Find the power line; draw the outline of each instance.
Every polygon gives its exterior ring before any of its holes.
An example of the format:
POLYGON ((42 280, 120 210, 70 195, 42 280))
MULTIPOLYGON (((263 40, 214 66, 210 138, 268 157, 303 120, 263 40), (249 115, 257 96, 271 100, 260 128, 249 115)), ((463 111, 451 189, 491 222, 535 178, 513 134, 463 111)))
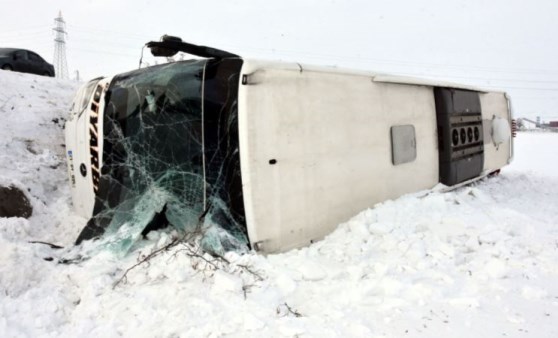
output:
POLYGON ((50 35, 47 32, 43 31, 42 32, 24 33, 13 33, 7 34, 0 32, 0 38, 5 39, 18 39, 23 37, 27 37, 32 38, 38 36, 46 36, 50 35))
MULTIPOLYGON (((236 49, 245 49, 276 54, 291 54, 299 58, 306 58, 363 62, 384 64, 407 67, 421 67, 425 66, 444 69, 456 69, 466 71, 478 71, 510 74, 543 72, 547 75, 558 70, 526 69, 517 68, 509 69, 498 67, 472 66, 409 61, 405 60, 382 59, 356 56, 349 56, 293 50, 277 50, 266 48, 257 48, 226 44, 222 44, 236 49)), ((490 81, 490 84, 479 84, 488 88, 508 89, 532 91, 558 91, 558 88, 542 86, 535 87, 521 86, 521 84, 558 84, 556 80, 509 78, 498 78, 478 76, 467 76, 446 74, 440 75, 428 73, 401 72, 408 76, 415 76, 435 78, 490 81), (493 85, 496 83, 515 83, 518 85, 493 85)), ((84 27, 77 25, 69 25, 81 34, 98 36, 109 33, 112 40, 124 40, 135 43, 141 39, 145 39, 147 35, 98 28, 84 27)), ((87 41, 88 45, 95 44, 106 46, 111 45, 121 50, 136 50, 140 45, 134 46, 117 42, 111 42, 88 37, 81 37, 76 41, 87 41)), ((17 42, 28 40, 36 41, 45 34, 35 31, 37 26, 21 29, 25 32, 7 39, 17 42)), ((88 49, 72 48, 74 50, 89 53, 112 55, 127 57, 136 57, 135 53, 133 54, 106 51, 106 48, 95 50, 88 49)), ((66 31, 65 24, 62 19, 63 28, 57 27, 53 29, 57 33, 55 48, 65 44, 66 31)), ((6 36, 6 31, 0 35, 6 36)))
POLYGON ((109 52, 100 50, 93 50, 78 48, 73 47, 70 49, 77 51, 82 51, 80 52, 99 54, 108 55, 112 55, 130 57, 138 57, 137 53, 136 55, 120 53, 109 52))
MULTIPOLYGON (((558 72, 558 70, 550 69, 538 69, 518 68, 510 69, 499 67, 493 67, 469 65, 450 64, 446 64, 427 62, 420 62, 404 60, 382 59, 370 57, 352 56, 295 50, 281 49, 259 48, 236 45, 234 44, 225 43, 221 45, 235 49, 259 51, 260 52, 270 52, 274 54, 290 54, 299 57, 305 57, 307 58, 346 61, 352 61, 371 63, 376 63, 409 67, 422 67, 426 66, 430 67, 446 69, 454 69, 466 71, 482 71, 492 73, 523 74, 530 73, 532 74, 541 73, 545 74, 558 72)), ((136 43, 138 40, 147 38, 149 34, 139 34, 136 32, 127 32, 105 29, 81 26, 71 24, 70 27, 81 34, 88 34, 97 36, 101 35, 106 36, 106 33, 110 33, 111 39, 118 40, 124 40, 136 43)), ((455 78, 465 78, 469 79, 493 81, 514 82, 547 83, 558 83, 557 81, 534 80, 512 79, 499 79, 476 77, 451 76, 455 78)), ((114 43, 119 47, 124 49, 130 45, 124 46, 118 43, 114 43)), ((95 40, 105 46, 106 40, 101 41, 95 40)), ((80 38, 81 41, 87 38, 80 38)), ((143 40, 139 43, 143 44, 143 40)), ((433 76, 429 74, 425 76, 433 76)), ((93 42, 93 39, 88 40, 93 42)))
POLYGON ((12 32, 20 34, 21 33, 25 31, 35 31, 39 32, 39 31, 43 32, 45 28, 49 27, 45 25, 37 25, 35 26, 19 27, 16 29, 6 29, 0 28, 1 30, 0 35, 5 34, 9 34, 12 32))
MULTIPOLYGON (((92 44, 96 44, 104 46, 113 46, 116 48, 128 50, 141 50, 142 45, 134 44, 136 45, 128 45, 117 42, 116 42, 109 40, 102 40, 87 38, 79 37, 79 35, 77 38, 75 33, 74 35, 75 39, 79 42, 87 42, 88 47, 92 44)), ((105 49, 107 48, 102 48, 105 49)))
POLYGON ((82 31, 85 33, 94 34, 98 35, 100 33, 109 33, 114 36, 114 35, 118 35, 123 36, 127 38, 134 38, 132 37, 138 38, 145 39, 147 35, 139 34, 138 34, 134 32, 126 32, 119 30, 117 31, 90 27, 85 27, 72 24, 68 25, 74 30, 78 31, 82 31))
POLYGON ((510 69, 499 67, 494 67, 467 65, 446 64, 400 60, 388 59, 390 60, 347 55, 343 56, 334 54, 319 53, 303 51, 262 48, 245 47, 226 44, 222 44, 222 46, 232 48, 271 52, 275 54, 289 54, 299 56, 303 56, 316 59, 332 59, 344 61, 345 60, 353 60, 361 62, 372 62, 377 63, 399 65, 417 67, 422 67, 426 66, 430 67, 469 70, 467 71, 474 70, 499 73, 540 73, 547 74, 550 72, 554 72, 558 73, 558 69, 536 69, 518 68, 510 69))
MULTIPOLYGON (((542 73, 547 74, 550 72, 554 72, 558 73, 558 69, 536 69, 518 68, 510 69, 499 67, 494 67, 467 65, 445 64, 425 62, 418 62, 405 60, 381 59, 365 57, 341 55, 294 50, 282 49, 259 48, 235 45, 235 44, 224 43, 220 45, 228 48, 250 50, 265 52, 271 52, 275 54, 288 54, 313 58, 322 59, 350 60, 408 66, 427 66, 441 68, 449 68, 465 70, 475 70, 500 73, 542 73)), ((96 28, 71 25, 72 29, 96 35, 100 32, 109 33, 112 35, 120 35, 119 39, 125 39, 129 41, 137 41, 137 39, 145 39, 149 34, 144 35, 135 33, 96 28)))

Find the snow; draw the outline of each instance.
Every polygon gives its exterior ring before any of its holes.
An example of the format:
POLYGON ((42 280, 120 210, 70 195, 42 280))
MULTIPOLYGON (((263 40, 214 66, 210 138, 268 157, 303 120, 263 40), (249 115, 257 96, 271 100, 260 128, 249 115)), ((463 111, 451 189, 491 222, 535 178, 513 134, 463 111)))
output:
POLYGON ((152 251, 164 247, 177 235, 170 230, 152 233, 126 257, 118 257, 108 251, 99 253, 87 260, 66 264, 56 263, 61 259, 77 258, 81 249, 71 246, 86 221, 72 212, 64 158, 62 122, 78 84, 53 79, 0 71, 0 184, 13 184, 25 190, 35 210, 30 220, 0 217, 0 337, 102 337, 125 336, 142 337, 299 336, 322 337, 501 337, 557 337, 555 319, 558 315, 558 216, 556 212, 558 177, 558 133, 519 133, 516 139, 515 161, 499 175, 451 192, 423 191, 379 204, 353 217, 324 239, 306 248, 269 256, 229 253, 225 257, 229 263, 212 261, 212 257, 192 255, 191 247, 180 245, 133 269, 117 284, 127 270, 152 251), (34 239, 67 246, 56 251, 45 245, 28 243, 34 239))

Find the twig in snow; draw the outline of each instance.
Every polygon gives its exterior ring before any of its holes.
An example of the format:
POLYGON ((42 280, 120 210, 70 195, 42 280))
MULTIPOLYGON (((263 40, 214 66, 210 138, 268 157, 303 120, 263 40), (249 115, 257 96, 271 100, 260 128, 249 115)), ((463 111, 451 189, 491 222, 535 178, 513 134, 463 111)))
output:
POLYGON ((135 264, 129 268, 125 270, 124 274, 114 283, 113 288, 114 289, 121 283, 127 280, 128 273, 137 267, 145 263, 147 263, 152 259, 162 253, 169 250, 180 243, 186 242, 191 239, 197 235, 201 234, 201 226, 210 208, 209 205, 200 216, 198 220, 198 223, 196 228, 197 230, 193 232, 185 232, 183 236, 175 238, 168 244, 158 249, 153 251, 149 254, 141 259, 135 264))
POLYGON ((252 270, 252 268, 246 265, 244 265, 238 264, 240 265, 236 265, 242 269, 242 270, 247 272, 253 276, 259 281, 263 281, 265 279, 260 274, 252 270))
POLYGON ((135 264, 126 270, 122 276, 117 280, 113 286, 113 290, 114 289, 121 283, 126 281, 127 280, 127 276, 130 271, 141 265, 145 263, 148 263, 151 259, 165 251, 169 250, 169 249, 178 244, 179 240, 179 238, 175 238, 168 244, 154 251, 153 251, 148 255, 144 257, 135 264))
POLYGON ((61 246, 46 242, 40 241, 30 241, 27 243, 36 244, 41 244, 48 245, 50 248, 55 249, 63 249, 63 247, 61 246))
POLYGON ((283 306, 287 311, 282 317, 286 316, 289 314, 291 314, 298 318, 299 317, 303 317, 303 315, 296 310, 293 310, 285 301, 285 303, 279 306, 278 306, 276 311, 278 315, 282 313, 283 311, 281 310, 283 306))

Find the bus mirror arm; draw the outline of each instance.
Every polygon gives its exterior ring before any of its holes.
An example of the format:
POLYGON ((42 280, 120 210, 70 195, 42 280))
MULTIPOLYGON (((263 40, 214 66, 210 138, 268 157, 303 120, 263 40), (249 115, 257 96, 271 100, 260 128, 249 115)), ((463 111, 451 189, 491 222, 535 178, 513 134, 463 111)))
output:
POLYGON ((161 38, 161 41, 150 41, 145 45, 150 49, 153 56, 158 57, 171 57, 175 55, 179 52, 182 52, 196 56, 207 58, 223 59, 224 58, 235 58, 239 57, 238 55, 225 51, 213 48, 212 47, 200 46, 184 42, 180 38, 166 35, 161 38))

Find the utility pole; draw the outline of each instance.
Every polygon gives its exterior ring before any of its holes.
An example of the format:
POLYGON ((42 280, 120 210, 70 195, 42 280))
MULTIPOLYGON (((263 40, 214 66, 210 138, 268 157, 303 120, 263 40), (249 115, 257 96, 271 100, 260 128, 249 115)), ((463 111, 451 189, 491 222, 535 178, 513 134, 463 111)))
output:
POLYGON ((60 11, 58 16, 55 20, 55 28, 52 29, 57 33, 54 40, 55 43, 54 56, 53 64, 54 62, 55 74, 56 78, 68 79, 68 70, 66 56, 66 45, 65 38, 67 34, 65 27, 65 22, 63 19, 61 11, 60 11))

